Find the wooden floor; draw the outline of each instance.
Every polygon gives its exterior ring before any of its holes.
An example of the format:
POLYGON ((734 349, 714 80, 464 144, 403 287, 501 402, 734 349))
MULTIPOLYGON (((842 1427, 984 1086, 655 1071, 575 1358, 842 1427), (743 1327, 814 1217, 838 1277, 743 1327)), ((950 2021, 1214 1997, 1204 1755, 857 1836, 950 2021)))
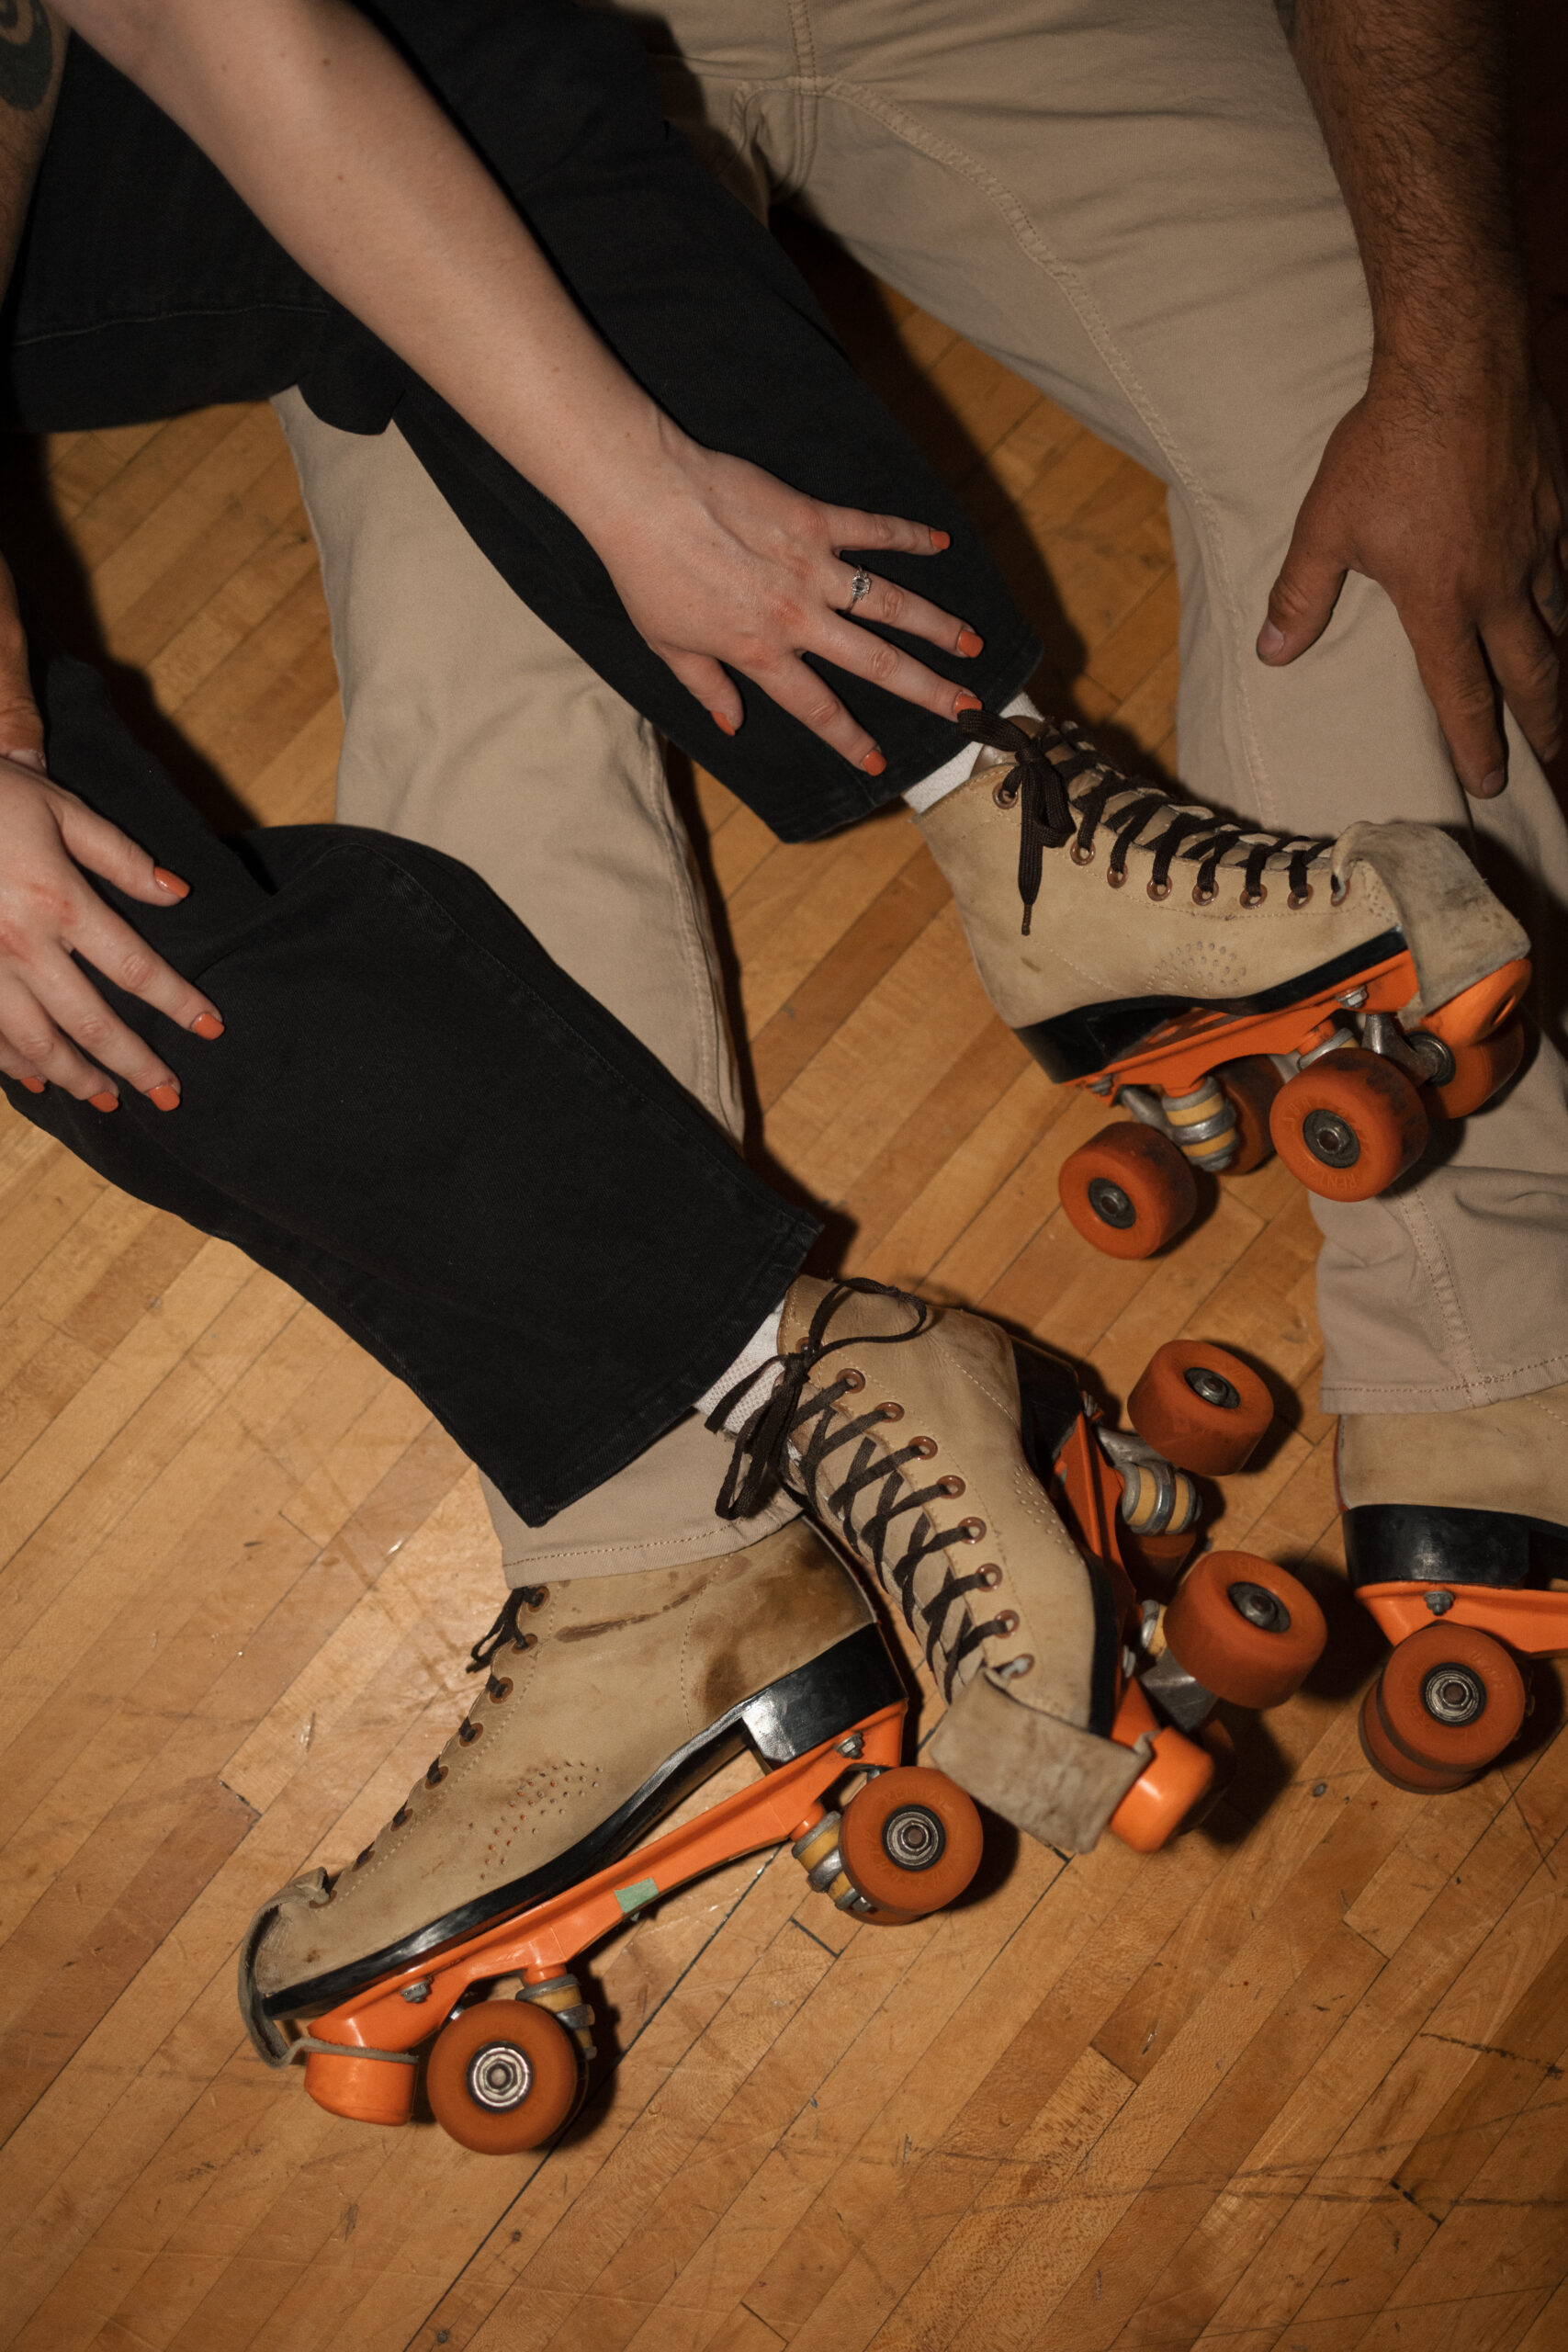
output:
MULTIPOLYGON (((606 2063, 587 2113, 542 2159, 484 2161, 424 2124, 386 2134, 330 2118, 250 2054, 233 2002, 235 1944, 254 1905, 300 1866, 351 1857, 389 1814, 456 1719, 465 1647, 493 1611, 499 1568, 474 1475, 415 1402, 310 1309, 230 1250, 118 1195, 13 1115, 0 1120, 1 2000, 5 2016, 2 2340, 32 2352, 344 2352, 448 2346, 493 2352, 937 2352, 1223 2346, 1229 2352, 1559 2352, 1567 2343, 1567 1745, 1540 1709, 1534 1746, 1463 1793, 1424 1804, 1373 1779, 1358 1751, 1354 1705, 1378 1649, 1339 1581, 1327 1425, 1314 1404, 1314 1230, 1302 1193, 1275 1167, 1220 1186, 1186 1244, 1152 1265, 1118 1265, 1084 1246, 1055 1208, 1056 1165, 1102 1114, 1050 1087, 987 1009, 937 873, 901 813, 812 847, 780 847, 716 785, 699 790, 738 967, 769 1152, 854 1226, 849 1265, 993 1308, 1072 1353, 1115 1402, 1157 1342, 1186 1330, 1238 1345, 1269 1369, 1280 1415, 1255 1467, 1229 1483, 1215 1532, 1306 1569, 1330 1612, 1331 1657, 1295 1701, 1242 1734, 1238 1791, 1208 1828, 1146 1860, 1116 1843, 1071 1861, 997 1831, 977 1900, 906 1931, 854 1930, 807 1893, 789 1857, 736 1868, 631 1924, 592 1963, 606 2063)), ((324 612, 290 467, 268 411, 230 408, 139 432, 61 436, 44 451, 53 503, 132 708, 209 797, 215 776, 266 821, 328 815, 338 725, 324 612)), ((929 435, 1049 629, 1054 684, 1156 760, 1171 758, 1177 600, 1161 499, 1153 481, 930 320, 897 306, 860 335, 871 368, 929 435)))

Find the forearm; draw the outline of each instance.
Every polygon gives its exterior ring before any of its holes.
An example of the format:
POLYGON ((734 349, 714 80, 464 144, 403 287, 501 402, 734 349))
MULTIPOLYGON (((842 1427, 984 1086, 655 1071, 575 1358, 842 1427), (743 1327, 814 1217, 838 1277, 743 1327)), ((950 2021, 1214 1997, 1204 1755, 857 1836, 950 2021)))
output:
POLYGON ((1528 327, 1509 186, 1503 17, 1498 0, 1276 0, 1299 68, 1319 118, 1359 243, 1374 316, 1374 364, 1434 382, 1475 364, 1527 366, 1528 327))
POLYGON ((65 31, 39 0, 17 0, 15 25, 0 38, 0 293, 8 283, 55 107, 65 49, 65 31))
POLYGON ((73 25, 200 144, 280 243, 334 297, 402 356, 518 469, 592 533, 626 459, 655 461, 666 422, 579 312, 505 196, 451 123, 367 20, 342 0, 62 0, 73 25))

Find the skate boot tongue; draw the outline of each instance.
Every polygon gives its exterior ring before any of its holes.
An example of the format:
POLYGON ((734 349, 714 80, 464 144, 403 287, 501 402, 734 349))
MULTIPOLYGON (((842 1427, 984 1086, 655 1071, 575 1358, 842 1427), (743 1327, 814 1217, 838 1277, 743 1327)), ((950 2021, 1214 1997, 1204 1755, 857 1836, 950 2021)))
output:
POLYGON ((1115 886, 1125 882, 1127 853, 1135 845, 1152 855, 1148 889, 1156 899, 1169 894, 1173 861, 1198 865, 1193 897, 1200 905, 1213 902, 1220 865, 1243 867, 1242 906, 1261 904, 1264 870, 1284 865, 1292 908, 1304 905, 1311 893, 1309 869, 1332 855, 1333 839, 1251 830, 1199 805, 1172 800, 1164 791, 1123 775, 1081 731, 1043 719, 1035 731, 987 713, 965 712, 954 721, 966 735, 1013 760, 1013 775, 996 789, 998 806, 1020 805, 1018 885, 1022 908, 1021 933, 1028 936, 1043 878, 1044 852, 1072 844, 1075 861, 1089 863, 1101 828, 1113 835, 1107 876, 1115 886))

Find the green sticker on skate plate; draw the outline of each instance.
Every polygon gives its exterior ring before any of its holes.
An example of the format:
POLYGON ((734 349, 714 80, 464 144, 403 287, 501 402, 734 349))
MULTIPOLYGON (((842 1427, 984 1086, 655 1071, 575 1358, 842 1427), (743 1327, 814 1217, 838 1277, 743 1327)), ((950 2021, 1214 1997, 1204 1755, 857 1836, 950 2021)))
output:
POLYGON ((630 1915, 651 1901, 659 1892, 656 1881, 649 1878, 615 1891, 616 1902, 624 1915, 630 1915))

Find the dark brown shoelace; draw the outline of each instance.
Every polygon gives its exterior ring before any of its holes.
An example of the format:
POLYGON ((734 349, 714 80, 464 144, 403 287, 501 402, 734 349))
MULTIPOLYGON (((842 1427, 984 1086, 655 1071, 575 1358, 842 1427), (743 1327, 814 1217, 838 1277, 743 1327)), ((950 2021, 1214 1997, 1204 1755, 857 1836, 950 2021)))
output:
POLYGON ((1216 897, 1218 869, 1227 854, 1245 843, 1242 905, 1257 906, 1267 897, 1262 876, 1271 856, 1287 855, 1288 903, 1294 910, 1304 906, 1313 895, 1308 868, 1334 846, 1331 838, 1261 832, 1202 810, 1184 809, 1154 786, 1111 819, 1105 812, 1113 797, 1140 790, 1135 781, 1118 771, 1084 734, 1047 720, 1034 736, 1012 721, 984 712, 964 712, 954 722, 972 741, 1001 752, 1016 763, 998 798, 1019 801, 1021 810, 1018 885, 1023 910, 1021 932, 1028 935, 1043 877, 1044 852, 1072 844, 1075 860, 1086 864, 1094 856, 1096 834, 1102 822, 1113 831, 1106 878, 1116 888, 1126 882, 1126 853, 1158 816, 1170 820, 1157 838, 1143 844, 1154 852, 1149 893, 1159 899, 1168 894, 1173 860, 1198 865, 1192 898, 1201 905, 1216 897), (1069 786, 1091 773, 1098 780, 1074 798, 1069 786))
MULTIPOLYGON (((863 1376, 852 1371, 819 1388, 808 1388, 808 1374, 825 1357, 844 1349, 902 1343, 924 1331, 931 1313, 926 1303, 897 1288, 861 1278, 842 1278, 825 1294, 798 1348, 773 1360, 780 1367, 776 1385, 739 1431, 716 1509, 727 1520, 750 1516, 781 1486, 807 1504, 818 1519, 836 1521, 853 1549, 867 1555, 883 1587, 895 1598, 949 1699, 960 1664, 987 1638, 1009 1631, 1007 1620, 973 1623, 967 1597, 989 1583, 984 1573, 959 1576, 947 1559, 942 1587, 929 1602, 918 1604, 913 1588, 921 1562, 973 1539, 967 1525, 938 1532, 929 1508, 950 1498, 941 1482, 914 1487, 906 1475, 909 1464, 929 1459, 929 1440, 889 1449, 884 1436, 888 1418, 880 1403, 836 1426, 835 1405, 864 1385, 863 1376), (846 1299, 855 1292, 888 1297, 912 1307, 915 1318, 905 1331, 829 1340, 829 1326, 846 1299), (919 1513, 895 1559, 886 1556, 895 1519, 919 1513), (834 1485, 824 1473, 828 1458, 848 1445, 856 1449, 834 1485), (880 1487, 875 1505, 856 1528, 852 1521, 855 1501, 880 1487), (963 1611, 957 1641, 946 1649, 946 1620, 954 1605, 963 1611)), ((705 1424, 723 1434, 726 1421, 762 1374, 749 1374, 720 1400, 705 1424)))

